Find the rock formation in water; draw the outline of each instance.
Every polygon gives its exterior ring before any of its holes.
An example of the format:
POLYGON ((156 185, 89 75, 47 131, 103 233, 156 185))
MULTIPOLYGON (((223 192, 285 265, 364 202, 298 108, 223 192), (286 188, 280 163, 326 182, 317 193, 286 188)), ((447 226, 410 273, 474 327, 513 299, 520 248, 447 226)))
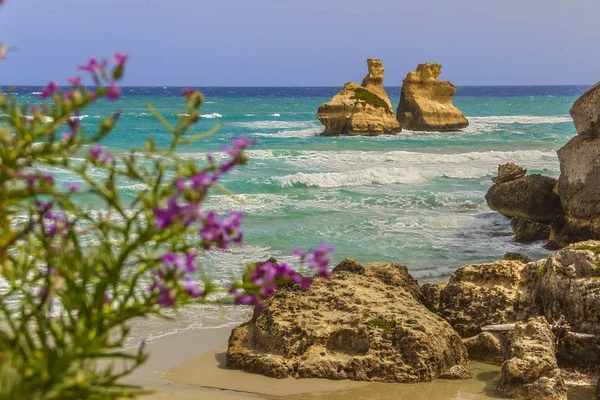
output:
POLYGON ((523 218, 513 217, 511 220, 511 227, 517 241, 521 243, 527 243, 540 240, 547 240, 550 235, 550 225, 523 218))
POLYGON ((368 59, 368 73, 363 81, 362 86, 354 82, 349 82, 344 85, 343 89, 328 102, 320 106, 317 113, 317 117, 325 127, 324 135, 337 135, 341 134, 360 135, 370 135, 393 134, 400 132, 401 128, 394 114, 392 105, 383 86, 384 67, 379 59, 368 59))
POLYGON ((418 131, 456 131, 466 127, 470 124, 461 111, 452 104, 452 98, 456 91, 456 87, 447 81, 442 81, 437 79, 441 72, 442 65, 435 63, 419 64, 416 70, 409 72, 403 81, 400 101, 396 113, 397 118, 403 129, 418 131))
POLYGON ((582 95, 574 104, 570 111, 578 134, 558 151, 561 172, 558 182, 558 192, 566 215, 563 220, 553 225, 553 233, 551 237, 551 243, 554 248, 563 247, 570 243, 592 239, 600 239, 600 92, 600 82, 582 95))
POLYGON ((420 302, 421 296, 418 285, 403 266, 391 263, 372 263, 364 266, 353 260, 346 260, 336 267, 330 280, 315 279, 308 292, 294 286, 282 289, 266 301, 266 307, 250 321, 234 329, 229 340, 226 363, 230 367, 279 378, 285 377, 343 379, 388 382, 410 382, 429 381, 438 377, 453 367, 467 362, 467 353, 460 337, 443 319, 427 310, 420 302))
POLYGON ((529 400, 567 400, 567 387, 558 367, 555 355, 555 337, 550 326, 546 320, 540 317, 532 319, 525 323, 518 323, 514 329, 508 333, 506 351, 507 358, 501 369, 501 375, 498 390, 502 393, 518 399, 529 400))

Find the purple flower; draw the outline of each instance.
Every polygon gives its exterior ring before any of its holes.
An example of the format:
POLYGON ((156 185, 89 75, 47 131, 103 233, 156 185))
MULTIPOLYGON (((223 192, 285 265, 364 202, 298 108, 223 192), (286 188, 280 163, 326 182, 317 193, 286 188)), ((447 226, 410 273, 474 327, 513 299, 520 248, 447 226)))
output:
POLYGON ((119 67, 123 68, 129 57, 129 54, 126 54, 115 52, 113 56, 113 58, 115 62, 118 66, 119 67))
POLYGON ((106 67, 106 61, 103 60, 103 61, 99 63, 95 57, 93 57, 89 59, 87 64, 78 66, 79 70, 89 72, 93 74, 96 74, 102 72, 106 67))
POLYGON ((186 254, 185 257, 179 254, 171 252, 167 252, 162 258, 163 265, 168 268, 175 267, 179 271, 183 273, 190 272, 195 272, 197 269, 195 262, 196 255, 191 252, 186 254))
POLYGON ((38 96, 41 99, 45 99, 51 96, 58 91, 59 87, 57 83, 54 81, 50 81, 47 85, 38 96))
POLYGON ((186 293, 195 298, 198 298, 203 296, 203 291, 199 289, 195 282, 189 277, 187 277, 184 284, 184 289, 186 293))
POLYGON ((90 146, 88 157, 92 162, 102 164, 107 166, 110 160, 111 154, 107 151, 103 150, 102 146, 98 145, 90 146))
POLYGON ((71 183, 69 184, 65 184, 65 187, 69 192, 74 193, 79 191, 80 189, 80 185, 76 183, 71 183))
POLYGON ((194 92, 194 90, 190 88, 185 88, 182 90, 184 98, 189 100, 189 99, 194 92))
POLYGON ((73 86, 80 86, 81 84, 81 78, 78 76, 74 77, 71 77, 67 79, 67 82, 73 86))
POLYGON ((107 293, 105 293, 103 298, 104 304, 109 304, 112 300, 111 296, 107 293))
POLYGON ((241 243, 243 236, 241 232, 238 232, 244 214, 240 212, 230 212, 227 217, 218 217, 214 211, 210 211, 201 218, 203 226, 199 232, 203 240, 203 245, 206 250, 210 250, 214 246, 220 249, 227 249, 232 243, 241 243))
POLYGON ((200 211, 197 204, 191 204, 179 205, 175 196, 167 200, 167 208, 157 208, 153 211, 156 218, 155 223, 155 227, 162 229, 167 228, 177 221, 181 222, 185 226, 187 226, 200 218, 200 211))
POLYGON ((256 143, 256 140, 252 140, 246 137, 239 138, 233 138, 231 146, 223 146, 221 150, 231 157, 231 159, 220 165, 219 169, 220 173, 224 173, 228 171, 232 168, 239 164, 243 164, 245 161, 242 156, 244 150, 256 143))
POLYGON ((303 251, 298 249, 293 249, 293 254, 299 256, 302 261, 306 261, 307 265, 316 271, 317 275, 325 278, 329 278, 331 274, 328 269, 332 254, 334 250, 331 246, 323 243, 320 243, 317 248, 311 249, 307 251, 303 251))
POLYGON ((175 291, 164 284, 159 287, 158 297, 157 295, 156 304, 164 308, 172 307, 176 302, 175 291))
POLYGON ((106 92, 106 96, 109 100, 114 101, 118 100, 120 98, 121 94, 121 89, 117 86, 115 81, 113 80, 112 80, 109 85, 106 92))

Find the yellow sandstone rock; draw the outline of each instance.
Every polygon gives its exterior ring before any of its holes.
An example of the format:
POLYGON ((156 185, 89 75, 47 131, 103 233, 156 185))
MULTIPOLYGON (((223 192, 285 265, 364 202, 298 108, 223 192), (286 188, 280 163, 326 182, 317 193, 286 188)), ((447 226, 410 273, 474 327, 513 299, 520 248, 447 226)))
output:
POLYGON ((396 115, 403 129, 418 131, 456 131, 466 127, 470 124, 461 111, 452 104, 452 98, 456 91, 456 87, 447 81, 442 81, 437 79, 441 72, 442 65, 435 63, 419 64, 416 70, 409 72, 403 82, 400 101, 396 115))
POLYGON ((343 89, 328 102, 319 107, 317 117, 325 127, 324 135, 337 135, 341 134, 360 135, 370 135, 393 134, 400 132, 401 128, 394 114, 392 105, 382 84, 383 82, 384 69, 379 59, 367 59, 369 71, 363 81, 362 86, 354 82, 349 82, 344 85, 343 89))

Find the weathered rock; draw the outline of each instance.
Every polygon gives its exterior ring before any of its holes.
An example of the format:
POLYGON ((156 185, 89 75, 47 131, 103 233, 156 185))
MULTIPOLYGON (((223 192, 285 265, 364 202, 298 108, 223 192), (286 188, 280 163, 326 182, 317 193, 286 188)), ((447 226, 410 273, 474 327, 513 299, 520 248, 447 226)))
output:
POLYGON ((535 285, 529 282, 530 274, 521 275, 527 264, 517 261, 498 261, 490 264, 479 264, 462 266, 452 275, 448 284, 441 292, 440 301, 440 315, 451 324, 456 331, 463 337, 471 337, 481 332, 480 328, 486 325, 511 323, 524 318, 537 314, 537 308, 528 288, 535 285))
POLYGON ((591 88, 575 101, 570 111, 575 126, 579 135, 586 139, 592 139, 600 137, 600 82, 599 82, 591 88))
POLYGON ((512 180, 520 178, 526 175, 527 170, 513 163, 506 163, 498 166, 498 173, 497 177, 493 178, 492 181, 496 184, 507 182, 512 180))
POLYGON ((448 282, 441 282, 439 283, 427 283, 421 286, 421 293, 423 297, 423 304, 431 311, 439 315, 440 307, 440 299, 442 290, 447 286, 448 282))
POLYGON ((466 368, 462 365, 455 365, 445 372, 440 375, 440 379, 459 380, 469 379, 473 377, 473 373, 466 368))
POLYGON ((596 387, 597 385, 596 389, 596 393, 595 397, 596 396, 595 400, 600 400, 600 379, 599 377, 596 387))
POLYGON ((554 191, 557 181, 556 179, 550 177, 539 175, 530 175, 502 183, 492 185, 485 196, 488 206, 492 209, 508 217, 518 217, 533 220, 539 222, 548 222, 559 216, 564 214, 559 196, 554 191))
POLYGON ((578 243, 560 251, 549 257, 540 273, 541 277, 539 290, 544 314, 548 321, 556 321, 563 315, 573 331, 583 333, 600 334, 600 257, 598 253, 600 242, 589 241, 591 242, 578 243))
POLYGON ((419 131, 456 131, 466 127, 470 124, 461 111, 452 104, 452 98, 456 91, 456 87, 447 81, 442 81, 437 79, 441 72, 442 65, 435 63, 419 64, 416 70, 409 72, 403 81, 400 101, 396 113, 398 120, 404 129, 419 131))
MULTIPOLYGON (((565 212, 565 218, 558 224, 553 225, 552 241, 555 247, 563 247, 571 243, 592 239, 600 239, 600 187, 600 138, 588 139, 580 134, 572 139, 558 151, 561 173, 558 182, 557 190, 565 212)), ((600 109, 600 100, 597 104, 597 108, 600 109)))
POLYGON ((514 329, 507 336, 507 360, 502 364, 501 375, 498 390, 502 393, 519 399, 534 400, 567 400, 567 389, 554 355, 555 351, 555 338, 550 326, 543 317, 533 318, 528 323, 518 323, 514 329))
POLYGON ((342 261, 334 268, 332 272, 340 272, 344 271, 359 274, 364 274, 365 270, 364 266, 354 259, 348 258, 342 261))
POLYGON ((517 241, 523 243, 528 243, 540 240, 548 240, 550 235, 550 225, 523 218, 513 217, 511 221, 511 227, 517 241))
POLYGON ((503 360, 503 356, 500 338, 500 334, 495 334, 488 332, 483 332, 475 336, 463 340, 463 341, 468 353, 470 359, 485 362, 496 363, 500 364, 503 360))
POLYGON ((573 334, 569 334, 565 337, 560 339, 558 343, 557 356, 556 354, 557 360, 560 366, 568 366, 588 369, 596 367, 600 365, 600 335, 597 335, 591 338, 581 337, 573 334))
POLYGON ((526 264, 532 262, 533 260, 529 257, 523 254, 512 252, 507 252, 503 257, 504 260, 508 260, 508 261, 512 260, 516 261, 520 261, 526 264))
POLYGON ((309 291, 303 291, 295 286, 283 288, 266 301, 266 308, 248 322, 234 329, 230 337, 227 358, 227 366, 282 379, 289 376, 391 382, 413 382, 433 380, 453 366, 467 362, 466 350, 459 336, 448 323, 426 309, 415 297, 421 297, 415 282, 402 265, 387 263, 372 263, 364 266, 364 274, 338 268, 330 280, 315 279, 309 291))
POLYGON ((317 117, 325 127, 323 135, 337 135, 341 134, 360 135, 370 135, 393 134, 400 132, 401 128, 395 117, 391 103, 383 86, 383 67, 379 59, 368 59, 369 72, 363 81, 363 87, 354 82, 347 82, 341 91, 328 102, 320 106, 317 113, 317 117))

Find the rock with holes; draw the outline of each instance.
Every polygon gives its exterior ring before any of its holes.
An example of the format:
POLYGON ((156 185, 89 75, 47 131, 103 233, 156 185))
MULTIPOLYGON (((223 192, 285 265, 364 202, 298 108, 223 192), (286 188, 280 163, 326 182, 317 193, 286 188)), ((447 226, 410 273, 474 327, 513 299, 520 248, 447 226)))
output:
POLYGON ((388 382, 410 382, 431 381, 452 367, 467 363, 467 353, 460 337, 449 324, 423 306, 418 285, 403 266, 391 263, 374 263, 361 266, 354 260, 345 260, 341 266, 336 267, 330 280, 316 279, 309 290, 304 291, 295 286, 284 288, 266 301, 266 307, 250 321, 234 329, 229 340, 226 363, 229 367, 278 378, 288 377, 342 379, 388 382))
POLYGON ((542 240, 548 240, 550 235, 550 225, 523 218, 513 217, 511 221, 511 226, 517 242, 526 243, 542 240))
POLYGON ((438 283, 427 283, 421 286, 421 293, 423 297, 423 304, 431 311, 439 315, 440 307, 440 302, 442 290, 447 286, 448 282, 440 282, 438 283))
POLYGON ((323 135, 338 135, 342 134, 357 135, 370 135, 393 134, 400 132, 401 128, 394 114, 391 102, 383 86, 384 67, 379 59, 368 59, 368 73, 361 85, 354 82, 349 82, 344 85, 343 89, 328 102, 320 106, 317 113, 317 117, 325 127, 323 135))
POLYGON ((473 264, 463 266, 453 273, 447 286, 441 291, 439 314, 452 325, 455 330, 463 337, 471 337, 481 332, 481 327, 488 325, 510 323, 537 314, 537 309, 530 288, 535 286, 535 282, 529 282, 538 278, 522 272, 530 265, 517 260, 503 260, 488 264, 473 264))
POLYGON ((501 334, 496 334, 489 332, 483 332, 475 336, 463 340, 468 352, 469 358, 473 360, 498 364, 502 363, 503 359, 501 340, 501 334))
POLYGON ((437 131, 441 132, 461 130, 470 124, 462 112, 452 104, 452 98, 456 92, 456 87, 447 81, 438 80, 442 66, 436 63, 430 63, 419 64, 416 70, 409 72, 403 81, 400 101, 396 111, 396 116, 403 129, 418 131, 437 131))
POLYGON ((507 334, 506 361, 502 364, 500 381, 497 389, 502 393, 518 399, 529 400, 567 400, 567 388, 555 357, 555 337, 550 326, 542 316, 530 320, 526 323, 518 323, 514 329, 507 334))
POLYGON ((440 379, 458 380, 469 379, 473 377, 473 373, 466 368, 465 366, 461 365, 455 365, 447 371, 440 375, 440 379))

